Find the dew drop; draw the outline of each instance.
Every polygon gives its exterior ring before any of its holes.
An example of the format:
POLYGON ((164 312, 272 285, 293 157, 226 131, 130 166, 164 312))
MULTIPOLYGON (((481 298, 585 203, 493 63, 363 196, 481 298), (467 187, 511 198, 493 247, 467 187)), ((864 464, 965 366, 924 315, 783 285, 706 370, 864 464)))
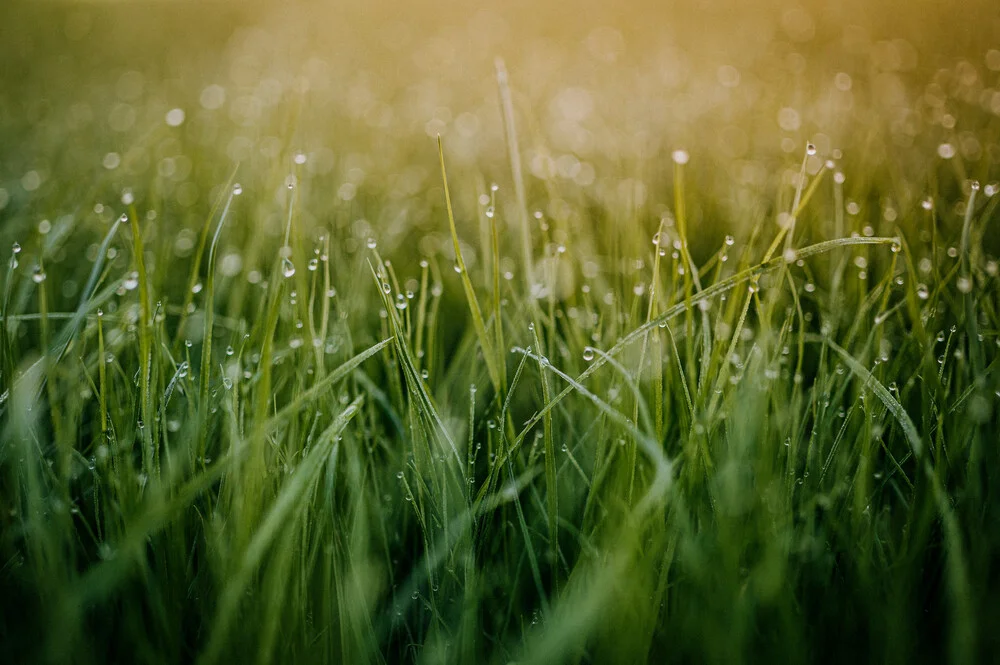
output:
POLYGON ((292 277, 296 273, 296 269, 293 263, 287 258, 282 258, 282 273, 284 277, 288 278, 292 277))

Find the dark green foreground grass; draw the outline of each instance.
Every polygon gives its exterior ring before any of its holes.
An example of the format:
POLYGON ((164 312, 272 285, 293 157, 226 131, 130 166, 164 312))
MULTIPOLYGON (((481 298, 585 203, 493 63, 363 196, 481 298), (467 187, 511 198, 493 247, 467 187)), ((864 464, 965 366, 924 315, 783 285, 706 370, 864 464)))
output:
MULTIPOLYGON (((786 131, 794 149, 754 148, 740 160, 708 148, 709 130, 690 131, 687 153, 659 145, 650 152, 593 156, 594 184, 538 168, 539 127, 502 72, 481 140, 444 124, 443 149, 419 131, 400 149, 371 127, 340 134, 319 122, 328 108, 284 78, 287 94, 252 123, 190 104, 184 122, 164 124, 160 98, 133 101, 135 130, 116 133, 64 120, 81 114, 49 100, 43 127, 21 144, 9 120, 10 144, 51 155, 46 171, 3 171, 0 237, 6 241, 0 312, 0 660, 12 663, 275 663, 990 662, 1000 650, 1000 501, 997 224, 998 117, 980 102, 1000 67, 999 54, 979 67, 978 97, 969 93, 965 64, 937 75, 913 107, 927 127, 916 134, 892 124, 890 111, 858 90, 854 110, 833 113, 843 155, 786 131), (235 135, 254 146, 239 164, 230 159, 235 135), (954 119, 923 103, 939 90, 954 119), (323 139, 337 154, 333 170, 321 170, 323 139), (338 140, 374 153, 339 152, 338 140)), ((123 112, 96 92, 90 103, 101 118, 123 112)), ((769 96, 767 119, 769 129, 782 104, 769 96)))

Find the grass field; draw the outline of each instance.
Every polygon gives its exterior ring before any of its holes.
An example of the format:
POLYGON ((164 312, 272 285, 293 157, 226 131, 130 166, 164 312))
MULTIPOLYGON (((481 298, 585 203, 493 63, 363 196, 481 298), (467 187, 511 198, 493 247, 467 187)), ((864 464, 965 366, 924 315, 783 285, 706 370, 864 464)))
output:
POLYGON ((990 3, 704 3, 697 8, 636 2, 629 9, 515 2, 488 10, 421 1, 337 9, 316 5, 16 3, 0 11, 0 429, 0 656, 5 663, 488 663, 997 662, 1000 651, 1000 308, 1000 233, 1000 15, 990 3))

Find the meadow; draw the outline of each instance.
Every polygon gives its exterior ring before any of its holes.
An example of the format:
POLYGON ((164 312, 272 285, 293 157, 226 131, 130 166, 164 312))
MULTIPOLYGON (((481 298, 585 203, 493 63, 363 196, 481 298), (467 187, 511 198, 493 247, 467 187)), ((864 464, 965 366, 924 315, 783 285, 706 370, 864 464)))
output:
POLYGON ((784 662, 976 663, 997 661, 1000 619, 1000 300, 1000 13, 989 3, 733 3, 526 3, 485 6, 418 0, 408 4, 256 3, 12 3, 0 11, 0 652, 7 663, 729 663, 784 662))

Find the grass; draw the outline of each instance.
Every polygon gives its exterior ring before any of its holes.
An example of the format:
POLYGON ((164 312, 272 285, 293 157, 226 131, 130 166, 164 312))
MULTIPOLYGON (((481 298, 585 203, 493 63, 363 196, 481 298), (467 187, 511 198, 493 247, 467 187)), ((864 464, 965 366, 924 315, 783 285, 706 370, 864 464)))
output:
MULTIPOLYGON (((445 120, 388 148, 366 119, 333 137, 322 112, 340 104, 296 89, 296 69, 284 61, 267 75, 286 91, 250 121, 202 94, 179 122, 163 123, 157 96, 193 86, 148 76, 132 130, 69 129, 50 123, 20 138, 14 113, 0 133, 48 158, 41 188, 7 160, 0 169, 0 240, 11 246, 0 294, 0 649, 12 662, 589 663, 676 662, 989 662, 1000 645, 998 395, 997 150, 997 114, 978 102, 997 86, 1000 55, 994 49, 919 79, 921 69, 898 84, 945 98, 951 121, 914 101, 927 127, 916 135, 892 123, 895 111, 857 90, 854 111, 798 130, 786 130, 740 157, 707 146, 722 122, 713 114, 652 151, 545 160, 564 125, 546 125, 538 91, 520 90, 518 66, 489 58, 479 72, 493 97, 477 135, 445 120), (47 131, 82 137, 82 148, 45 148, 47 131)), ((616 137, 612 121, 578 117, 567 111, 593 137, 616 137)), ((121 104, 94 95, 93 111, 120 123, 121 104)), ((231 108, 272 94, 255 80, 231 108)), ((236 39, 229 58, 240 64, 257 52, 236 39)), ((789 108, 769 97, 767 128, 789 108)), ((808 96, 807 83, 784 83, 781 94, 808 96)), ((613 81, 633 64, 610 71, 609 91, 636 83, 613 81)), ((185 75, 197 77, 207 62, 192 57, 185 75)), ((837 107, 824 96, 806 115, 837 107)), ((746 107, 747 124, 765 124, 746 107)))

